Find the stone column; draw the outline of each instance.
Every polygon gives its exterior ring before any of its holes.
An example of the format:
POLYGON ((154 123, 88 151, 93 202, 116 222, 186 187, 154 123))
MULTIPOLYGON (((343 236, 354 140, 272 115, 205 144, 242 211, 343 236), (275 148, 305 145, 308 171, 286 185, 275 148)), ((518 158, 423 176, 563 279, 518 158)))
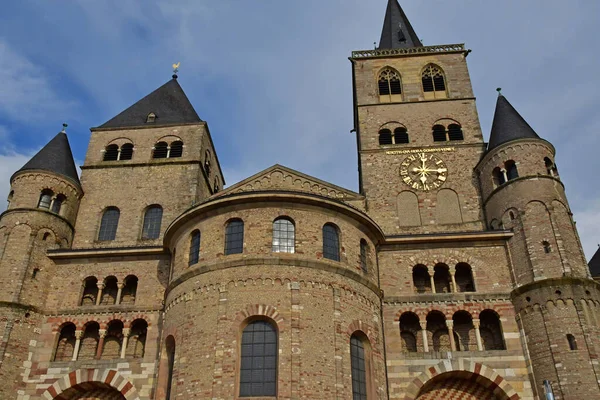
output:
POLYGON ((446 325, 447 325, 450 342, 451 347, 451 351, 456 351, 456 344, 454 339, 453 322, 452 320, 446 320, 446 325))
POLYGON ((115 300, 115 304, 118 305, 120 304, 121 300, 122 290, 124 286, 124 284, 120 282, 117 284, 118 290, 117 295, 115 300))
POLYGON ((426 327, 427 323, 425 322, 420 322, 421 332, 423 342, 423 346, 424 352, 429 352, 428 340, 427 336, 427 332, 426 327))
POLYGON ((434 277, 433 275, 430 275, 430 281, 431 285, 432 293, 436 293, 434 277))
POLYGON ((123 359, 126 357, 126 351, 128 343, 128 339, 130 335, 131 331, 130 328, 124 328, 123 331, 123 338, 121 350, 120 358, 123 359))
POLYGON ((106 329, 100 329, 99 332, 100 339, 99 340, 95 359, 101 359, 102 351, 103 351, 104 341, 107 333, 106 329))
POLYGON ((458 292, 458 288, 456 282, 455 275, 454 271, 449 271, 450 277, 451 275, 452 291, 453 293, 457 293, 458 292))
POLYGON ((473 324, 475 331, 476 338, 478 350, 481 351, 483 351, 483 347, 481 338, 480 329, 480 320, 478 319, 473 319, 473 324))
POLYGON ((102 292, 104 287, 105 287, 104 283, 100 282, 97 284, 98 289, 96 301, 96 305, 100 305, 101 300, 102 296, 102 292))
POLYGON ((503 174, 504 180, 506 182, 508 182, 508 178, 506 169, 502 168, 504 169, 501 169, 501 173, 503 174))
POLYGON ((80 348, 81 342, 82 337, 84 332, 80 330, 76 330, 75 332, 75 336, 76 340, 73 353, 72 360, 72 361, 76 361, 77 360, 80 348))

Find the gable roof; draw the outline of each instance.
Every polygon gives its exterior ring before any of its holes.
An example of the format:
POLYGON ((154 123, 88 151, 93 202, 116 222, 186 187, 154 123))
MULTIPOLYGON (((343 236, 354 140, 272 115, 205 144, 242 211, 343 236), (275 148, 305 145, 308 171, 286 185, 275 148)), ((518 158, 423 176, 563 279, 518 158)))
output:
POLYGON ((176 124, 195 123, 202 122, 174 75, 172 79, 128 108, 95 129, 112 128, 121 128, 143 126, 155 126, 176 124), (154 123, 147 123, 147 118, 150 113, 157 115, 154 123))
POLYGON ((385 16, 379 45, 379 49, 389 49, 404 48, 421 47, 423 46, 408 19, 397 0, 388 0, 388 3, 385 16))
POLYGON ((242 192, 263 191, 270 190, 293 191, 316 194, 321 196, 334 198, 343 201, 362 200, 363 196, 358 193, 352 191, 327 182, 281 165, 276 164, 268 168, 239 182, 224 190, 215 194, 215 197, 242 192))
POLYGON ((589 269, 592 277, 600 277, 600 246, 593 256, 590 260, 588 264, 589 269))
POLYGON ((61 131, 36 154, 20 169, 14 173, 11 179, 20 172, 28 170, 42 170, 52 172, 66 177, 73 181, 76 185, 80 186, 79 178, 67 136, 65 132, 61 131))
POLYGON ((537 134, 525 120, 508 101, 503 95, 499 94, 497 101, 488 147, 488 151, 504 143, 514 140, 526 138, 540 138, 537 134))

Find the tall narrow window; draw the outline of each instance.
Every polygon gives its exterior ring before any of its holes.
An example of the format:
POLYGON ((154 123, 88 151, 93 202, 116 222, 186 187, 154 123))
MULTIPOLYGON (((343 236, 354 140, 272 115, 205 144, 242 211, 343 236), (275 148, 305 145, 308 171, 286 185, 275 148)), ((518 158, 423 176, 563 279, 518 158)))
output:
POLYGON ((105 149, 103 161, 114 161, 118 160, 119 154, 119 149, 118 145, 114 144, 110 144, 112 145, 108 145, 105 149))
POLYGON ((121 298, 119 304, 127 304, 131 305, 135 304, 136 295, 138 283, 138 278, 133 275, 128 275, 124 281, 124 285, 122 289, 121 298))
POLYGON ((434 142, 439 142, 446 141, 447 139, 445 127, 441 125, 436 125, 434 126, 433 127, 433 138, 434 142))
POLYGON ((369 272, 368 271, 368 246, 367 242, 363 239, 361 239, 360 244, 360 262, 361 270, 365 273, 369 272))
POLYGON ((170 146, 169 158, 177 158, 182 157, 183 149, 183 142, 178 140, 171 143, 170 146))
POLYGON ((62 205, 66 199, 64 195, 60 194, 56 196, 56 197, 52 203, 52 212, 59 214, 61 210, 62 205))
POLYGON ((126 143, 121 146, 119 157, 119 160, 130 160, 132 159, 134 146, 130 143, 126 143))
POLYGON ((199 262, 199 258, 200 246, 201 238, 201 234, 199 230, 194 230, 191 234, 190 241, 189 260, 188 265, 193 265, 199 262))
POLYGON ((386 101, 401 100, 400 96, 402 92, 400 76, 398 72, 390 68, 386 68, 380 72, 378 81, 379 93, 381 101, 386 101))
POLYGON ((7 201, 8 201, 8 205, 7 207, 9 208, 11 204, 14 194, 14 190, 11 190, 8 196, 7 201))
POLYGON ((462 129, 460 125, 456 124, 450 124, 448 127, 448 136, 450 141, 453 141, 464 140, 464 137, 462 129))
POLYGON ((340 261, 340 245, 338 229, 335 225, 328 223, 323 226, 323 257, 329 259, 336 261, 340 261))
POLYGON ((367 400, 367 387, 365 353, 365 350, 363 340, 356 334, 352 334, 350 342, 352 385, 353 400, 367 400))
POLYGON ((219 184, 219 182, 218 178, 215 178, 213 189, 213 193, 217 193, 220 189, 219 184))
POLYGON ((399 127, 394 130, 394 144, 404 144, 409 143, 409 137, 407 131, 407 129, 403 127, 399 127))
POLYGON ((167 142, 162 141, 155 144, 153 152, 153 158, 156 159, 167 158, 168 146, 167 142))
POLYGON ((507 176, 508 180, 512 180, 517 178, 519 176, 516 164, 513 160, 510 160, 505 162, 505 167, 507 172, 507 176))
POLYGON ((551 253, 551 246, 549 242, 548 241, 544 241, 543 240, 542 245, 546 254, 551 253))
POLYGON ((440 67, 430 64, 423 70, 422 77, 422 84, 426 99, 439 98, 446 98, 446 89, 445 78, 443 72, 440 67))
POLYGON ((54 194, 51 190, 47 189, 42 191, 39 200, 38 204, 38 208, 49 209, 50 209, 51 204, 52 202, 52 198, 54 194))
POLYGON ((569 346, 570 350, 577 350, 577 345, 575 337, 571 334, 567 334, 567 339, 569 346))
POLYGON ((225 236, 225 255, 229 255, 234 254, 243 253, 244 226, 243 220, 236 219, 231 221, 227 224, 225 236))
POLYGON ((165 345, 167 356, 167 370, 168 368, 167 377, 167 381, 166 394, 165 399, 171 400, 172 382, 173 381, 176 346, 175 342, 174 337, 170 335, 166 338, 165 345))
POLYGON ((205 154, 204 169, 207 176, 209 176, 211 171, 210 150, 206 150, 205 154))
POLYGON ((382 145, 388 145, 393 144, 392 137, 392 132, 388 129, 383 129, 379 131, 379 144, 382 145))
POLYGON ((59 338, 55 352, 54 361, 71 361, 76 341, 75 335, 76 327, 73 323, 66 323, 62 328, 60 332, 59 338))
POLYGON ((279 218, 274 221, 273 225, 272 252, 295 253, 295 229, 294 225, 292 221, 286 218, 279 218))
POLYGON ((102 217, 99 231, 98 236, 98 241, 107 241, 114 240, 116 236, 120 214, 119 208, 113 207, 108 207, 105 211, 102 217))
POLYGON ((252 322, 243 330, 241 344, 240 383, 240 397, 272 396, 276 396, 277 368, 277 356, 278 352, 277 337, 277 333, 274 327, 270 322, 260 320, 252 322))
POLYGON ((142 236, 143 239, 157 239, 160 235, 161 225, 163 210, 161 206, 157 205, 151 205, 145 212, 143 225, 142 236))

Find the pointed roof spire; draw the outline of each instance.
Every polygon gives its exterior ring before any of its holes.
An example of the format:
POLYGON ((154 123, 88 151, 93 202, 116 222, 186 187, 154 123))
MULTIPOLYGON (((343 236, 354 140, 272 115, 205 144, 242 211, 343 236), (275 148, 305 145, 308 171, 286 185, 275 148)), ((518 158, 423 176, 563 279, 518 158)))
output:
POLYGON ((540 138, 537 134, 525 120, 500 92, 497 88, 499 94, 498 97, 492 126, 490 138, 488 145, 488 151, 504 143, 514 140, 526 138, 540 138))
POLYGON ((379 49, 392 49, 401 48, 422 47, 422 44, 411 25, 407 17, 397 1, 399 0, 388 0, 388 3, 386 12, 380 41, 379 45, 379 49))
POLYGON ((70 179, 70 180, 80 187, 80 182, 69 142, 64 129, 66 124, 64 124, 63 129, 20 169, 14 173, 11 179, 20 172, 28 170, 40 170, 52 172, 70 179))
POLYGON ((589 269, 592 277, 597 278, 595 277, 600 277, 600 244, 598 248, 598 249, 595 253, 591 259, 588 264, 589 269))
POLYGON ((178 82, 176 74, 175 73, 172 79, 119 114, 95 129, 136 127, 152 125, 156 126, 165 125, 193 123, 202 122, 178 82), (151 113, 155 115, 155 119, 150 120, 148 117, 151 113))

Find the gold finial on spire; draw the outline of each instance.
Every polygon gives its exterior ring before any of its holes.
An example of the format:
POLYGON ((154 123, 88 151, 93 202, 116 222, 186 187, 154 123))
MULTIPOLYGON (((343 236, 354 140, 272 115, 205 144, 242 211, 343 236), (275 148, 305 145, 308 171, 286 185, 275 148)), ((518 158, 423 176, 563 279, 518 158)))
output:
POLYGON ((173 70, 173 78, 176 79, 177 79, 177 74, 179 70, 180 62, 175 63, 177 64, 172 64, 173 70))

